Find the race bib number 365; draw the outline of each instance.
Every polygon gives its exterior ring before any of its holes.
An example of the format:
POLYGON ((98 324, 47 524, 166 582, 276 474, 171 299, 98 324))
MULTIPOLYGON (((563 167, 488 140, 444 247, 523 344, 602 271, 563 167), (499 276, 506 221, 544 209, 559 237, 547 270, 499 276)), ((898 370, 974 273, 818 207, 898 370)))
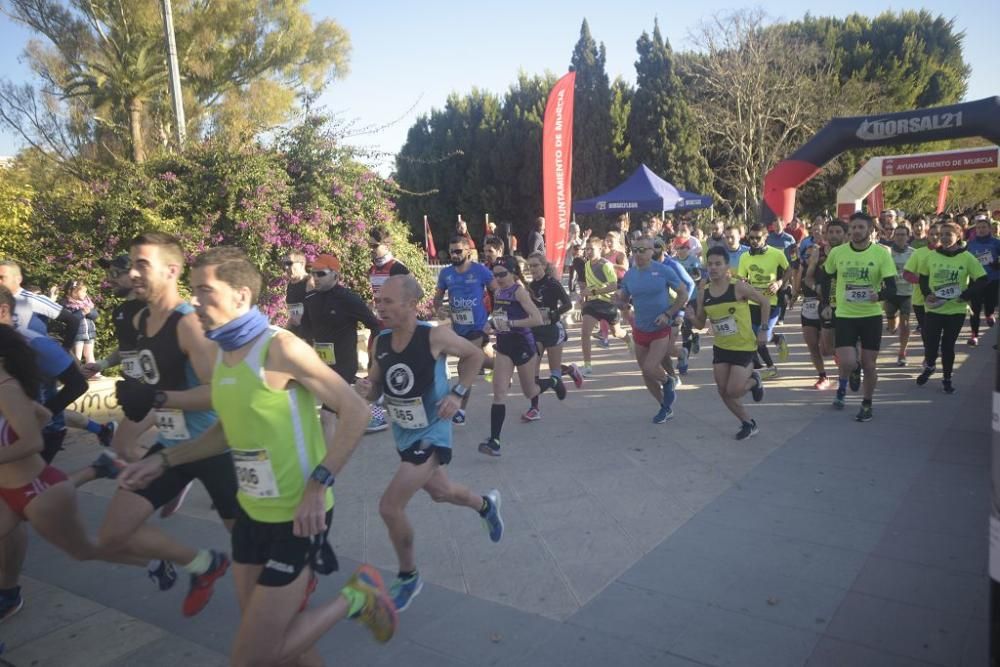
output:
POLYGON ((418 397, 410 399, 392 398, 386 396, 385 406, 391 420, 400 427, 408 429, 421 429, 428 427, 428 417, 422 399, 418 397))
POLYGON ((232 455, 238 484, 240 491, 248 495, 263 498, 277 498, 279 494, 273 469, 267 450, 233 450, 232 455))

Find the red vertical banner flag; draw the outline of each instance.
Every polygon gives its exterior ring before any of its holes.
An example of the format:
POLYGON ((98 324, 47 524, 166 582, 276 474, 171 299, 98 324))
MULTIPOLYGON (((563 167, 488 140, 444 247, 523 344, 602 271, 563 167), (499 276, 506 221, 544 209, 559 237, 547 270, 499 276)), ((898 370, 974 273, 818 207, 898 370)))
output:
POLYGON ((556 276, 561 278, 571 215, 571 194, 574 90, 575 72, 570 72, 559 80, 553 88, 548 99, 544 115, 542 141, 542 170, 546 255, 555 270, 556 276))
POLYGON ((940 183, 937 201, 936 213, 939 214, 945 210, 950 182, 950 175, 944 175, 940 183))
POLYGON ((426 214, 423 218, 425 239, 425 247, 428 259, 429 260, 436 259, 437 254, 431 229, 426 214))

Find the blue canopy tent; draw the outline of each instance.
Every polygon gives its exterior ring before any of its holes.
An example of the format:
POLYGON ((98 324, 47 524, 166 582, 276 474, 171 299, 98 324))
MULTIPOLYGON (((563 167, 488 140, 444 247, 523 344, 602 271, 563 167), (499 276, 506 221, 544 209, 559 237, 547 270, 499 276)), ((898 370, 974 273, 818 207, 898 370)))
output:
POLYGON ((573 213, 612 213, 638 211, 655 211, 664 212, 705 208, 710 208, 713 204, 712 197, 683 191, 658 176, 645 165, 641 165, 629 178, 620 185, 608 192, 593 198, 574 202, 572 207, 573 213))

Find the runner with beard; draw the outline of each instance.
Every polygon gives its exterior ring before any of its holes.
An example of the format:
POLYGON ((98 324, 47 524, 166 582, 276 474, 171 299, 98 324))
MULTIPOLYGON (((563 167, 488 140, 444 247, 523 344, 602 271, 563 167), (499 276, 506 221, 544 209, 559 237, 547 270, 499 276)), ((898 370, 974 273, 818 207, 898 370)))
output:
MULTIPOLYGON (((774 329, 780 315, 778 292, 785 282, 785 274, 789 267, 789 262, 784 251, 767 244, 767 229, 762 223, 756 223, 749 228, 748 237, 750 250, 740 258, 737 275, 746 280, 756 289, 769 296, 771 304, 769 318, 766 322, 761 320, 761 310, 750 304, 750 310, 756 333, 760 328, 766 332, 768 342, 773 340, 778 344, 780 357, 788 358, 787 345, 782 335, 774 335, 774 329)), ((767 348, 767 344, 758 345, 757 355, 766 367, 761 376, 765 379, 774 378, 778 374, 767 348)), ((755 358, 754 368, 760 368, 762 364, 755 358)))

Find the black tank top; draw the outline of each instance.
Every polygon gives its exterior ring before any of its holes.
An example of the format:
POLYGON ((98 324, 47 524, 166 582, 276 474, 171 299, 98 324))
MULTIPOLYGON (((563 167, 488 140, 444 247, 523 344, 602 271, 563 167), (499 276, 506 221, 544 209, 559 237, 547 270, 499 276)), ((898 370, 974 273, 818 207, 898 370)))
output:
POLYGON ((148 309, 143 311, 139 317, 137 336, 138 359, 144 382, 164 391, 189 389, 199 383, 192 381, 192 373, 188 358, 180 348, 177 330, 178 324, 182 317, 193 310, 190 304, 184 303, 177 307, 169 316, 158 332, 151 337, 145 335, 147 322, 150 314, 148 309))
POLYGON ((418 324, 407 346, 400 352, 393 351, 391 343, 391 333, 383 333, 377 338, 375 349, 376 359, 382 373, 383 389, 390 397, 405 398, 425 397, 429 390, 435 388, 437 359, 431 355, 431 348, 429 340, 431 329, 430 325, 418 324))

